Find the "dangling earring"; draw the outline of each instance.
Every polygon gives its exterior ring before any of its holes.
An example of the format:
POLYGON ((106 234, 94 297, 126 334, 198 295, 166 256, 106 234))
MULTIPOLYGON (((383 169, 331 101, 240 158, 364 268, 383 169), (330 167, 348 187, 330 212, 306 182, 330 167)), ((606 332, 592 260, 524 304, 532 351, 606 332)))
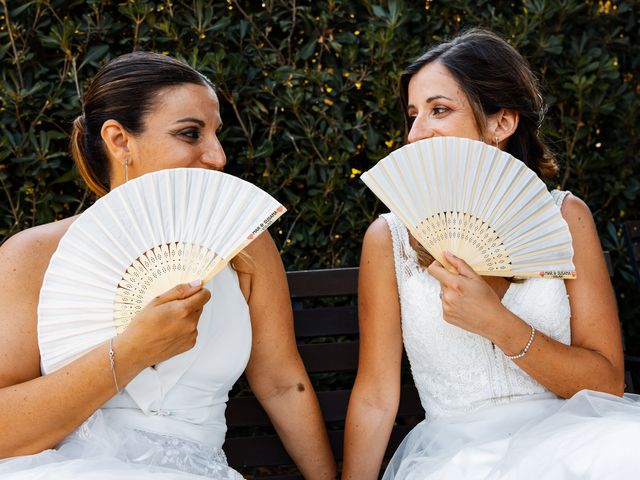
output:
POLYGON ((499 142, 500 140, 498 136, 495 136, 494 139, 495 144, 496 148, 499 148, 499 142))
POLYGON ((125 165, 124 163, 125 169, 125 183, 128 182, 129 177, 128 176, 128 171, 129 157, 126 157, 125 160, 125 165))

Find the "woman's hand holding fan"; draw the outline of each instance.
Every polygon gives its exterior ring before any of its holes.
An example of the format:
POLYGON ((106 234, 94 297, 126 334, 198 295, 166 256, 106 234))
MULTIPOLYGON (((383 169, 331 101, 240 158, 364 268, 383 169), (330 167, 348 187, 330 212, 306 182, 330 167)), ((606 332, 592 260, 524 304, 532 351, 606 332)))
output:
POLYGON ((156 297, 137 314, 128 327, 118 340, 120 348, 129 343, 133 350, 140 352, 138 360, 143 368, 158 364, 190 349, 195 345, 199 318, 203 308, 211 297, 211 292, 203 286, 202 281, 178 285, 156 297))
POLYGON ((454 270, 453 273, 441 265, 439 261, 434 261, 428 268, 429 273, 440 283, 443 317, 448 323, 490 339, 492 334, 500 330, 505 319, 510 313, 496 293, 464 260, 446 251, 445 257, 454 270))

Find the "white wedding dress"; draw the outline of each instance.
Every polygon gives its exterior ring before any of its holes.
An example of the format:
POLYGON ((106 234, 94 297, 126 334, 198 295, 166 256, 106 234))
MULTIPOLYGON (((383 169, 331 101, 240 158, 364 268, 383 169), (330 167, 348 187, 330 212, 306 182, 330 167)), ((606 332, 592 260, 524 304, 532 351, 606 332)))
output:
MULTIPOLYGON (((382 216, 389 225, 393 241, 395 268, 400 300, 403 341, 426 418, 410 432, 396 452, 385 472, 383 480, 488 479, 547 480, 639 478, 640 466, 636 446, 640 440, 640 397, 635 395, 620 397, 592 391, 581 391, 569 400, 560 399, 524 372, 487 339, 447 323, 443 318, 439 282, 418 264, 417 255, 409 243, 408 232, 398 217, 391 213, 382 216)), ((520 283, 512 283, 501 301, 511 311, 541 332, 562 343, 571 344, 570 306, 564 282, 560 279, 530 279, 520 283)), ((559 206, 568 192, 553 191, 554 199, 559 206)))
POLYGON ((240 289, 237 274, 228 266, 206 285, 213 293, 211 300, 206 304, 200 319, 196 344, 191 350, 145 370, 55 448, 33 455, 0 460, 0 479, 40 479, 185 479, 207 478, 219 480, 240 480, 243 476, 228 466, 222 448, 226 432, 225 411, 229 391, 246 366, 250 355, 252 334, 248 306, 240 289))

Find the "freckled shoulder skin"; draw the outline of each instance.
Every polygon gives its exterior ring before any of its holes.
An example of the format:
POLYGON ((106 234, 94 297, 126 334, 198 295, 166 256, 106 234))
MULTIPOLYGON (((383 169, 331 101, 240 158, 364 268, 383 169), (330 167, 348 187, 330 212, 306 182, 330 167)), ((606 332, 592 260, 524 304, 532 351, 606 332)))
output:
POLYGON ((79 216, 77 216, 25 230, 8 239, 0 249, 0 304, 10 306, 0 317, 0 327, 4 333, 0 341, 0 365, 11 365, 11 368, 0 368, 0 387, 23 382, 40 376, 39 353, 37 342, 37 309, 40 290, 46 270, 60 240, 70 226, 79 216), (9 361, 19 358, 19 362, 9 361))

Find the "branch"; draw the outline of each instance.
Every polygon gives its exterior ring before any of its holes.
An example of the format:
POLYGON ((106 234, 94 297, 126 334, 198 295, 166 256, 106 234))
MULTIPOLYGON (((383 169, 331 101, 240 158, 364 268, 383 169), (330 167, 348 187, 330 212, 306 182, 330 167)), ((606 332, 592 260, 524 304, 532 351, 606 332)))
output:
POLYGON ((252 17, 245 12, 239 4, 238 0, 233 0, 233 3, 238 10, 252 26, 255 32, 259 34, 271 48, 272 50, 278 54, 281 63, 285 63, 285 60, 279 49, 275 47, 269 39, 268 36, 263 33, 263 29, 258 28, 253 21, 252 17))
POLYGON ((9 17, 9 12, 6 0, 0 0, 4 10, 6 22, 7 30, 12 48, 14 57, 14 64, 15 64, 19 80, 18 90, 16 94, 15 102, 16 118, 22 134, 27 134, 23 123, 21 117, 19 104, 21 99, 21 92, 24 88, 24 82, 19 54, 16 45, 9 17))
POLYGON ((2 184, 3 190, 5 191, 13 217, 14 217, 14 223, 16 226, 19 224, 19 220, 18 213, 13 202, 13 200, 7 187, 4 181, 0 175, 0 181, 2 184))
POLYGON ((9 11, 7 5, 6 0, 0 0, 0 2, 3 6, 6 20, 7 30, 12 48, 14 55, 14 59, 18 75, 20 82, 20 87, 24 89, 24 83, 21 66, 18 53, 9 18, 9 11))
POLYGON ((296 0, 292 0, 292 23, 290 28, 290 32, 288 38, 288 64, 291 64, 292 52, 292 42, 296 24, 296 15, 297 9, 296 4, 296 0))
POLYGON ((246 137, 251 150, 253 150, 252 140, 250 133, 243 122, 238 109, 237 105, 233 99, 232 95, 227 93, 225 88, 223 88, 226 84, 222 83, 220 91, 224 97, 229 103, 232 107, 232 108, 246 137))

